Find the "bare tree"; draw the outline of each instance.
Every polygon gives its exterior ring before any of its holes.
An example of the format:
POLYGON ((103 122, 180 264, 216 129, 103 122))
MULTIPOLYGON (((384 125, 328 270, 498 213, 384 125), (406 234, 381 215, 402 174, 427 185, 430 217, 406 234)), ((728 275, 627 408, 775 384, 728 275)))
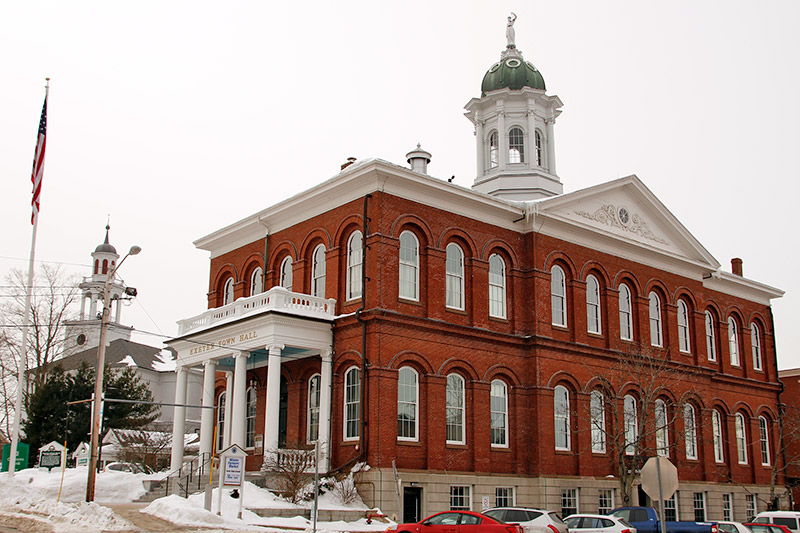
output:
POLYGON ((0 333, 0 377, 3 382, 0 388, 0 416, 4 417, 2 423, 8 430, 13 420, 13 406, 17 391, 17 374, 22 356, 22 326, 27 320, 29 325, 27 358, 23 363, 23 371, 28 371, 28 393, 45 382, 49 364, 59 358, 64 350, 64 321, 72 318, 72 307, 78 296, 77 281, 59 266, 42 265, 35 274, 33 282, 30 316, 26 313, 25 306, 27 274, 14 268, 6 277, 6 284, 2 286, 0 304, 0 322, 2 326, 0 333))
MULTIPOLYGON (((770 461, 771 461, 770 494, 768 505, 771 510, 779 510, 781 494, 778 494, 778 483, 782 476, 785 480, 793 473, 800 472, 800 408, 780 403, 780 437, 777 442, 768 444, 772 445, 770 461)), ((761 439, 759 434, 759 444, 761 444, 761 439)))
POLYGON ((289 499, 294 503, 298 503, 303 500, 306 495, 305 489, 314 472, 314 449, 303 448, 298 444, 287 449, 275 449, 266 451, 262 470, 273 476, 278 485, 279 490, 283 496, 289 499))

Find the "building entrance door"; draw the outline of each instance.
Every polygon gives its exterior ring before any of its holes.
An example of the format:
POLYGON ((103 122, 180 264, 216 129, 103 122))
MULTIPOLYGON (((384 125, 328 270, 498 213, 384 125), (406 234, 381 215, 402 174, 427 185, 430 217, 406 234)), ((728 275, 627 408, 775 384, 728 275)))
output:
POLYGON ((421 503, 422 487, 404 487, 403 500, 403 523, 415 523, 422 520, 421 503))

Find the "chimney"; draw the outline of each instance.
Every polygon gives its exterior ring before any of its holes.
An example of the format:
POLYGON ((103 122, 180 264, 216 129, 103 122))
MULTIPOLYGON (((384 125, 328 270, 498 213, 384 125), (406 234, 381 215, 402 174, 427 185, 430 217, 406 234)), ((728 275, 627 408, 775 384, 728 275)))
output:
POLYGON ((741 258, 732 258, 731 261, 732 274, 739 276, 743 276, 743 271, 742 266, 743 262, 741 258))
POLYGON ((355 163, 357 159, 354 157, 348 157, 346 162, 342 164, 340 170, 343 170, 355 163))
POLYGON ((406 153, 407 161, 410 165, 411 170, 417 172, 424 174, 427 174, 427 164, 430 163, 431 157, 430 153, 422 149, 420 144, 418 142, 416 149, 406 153))

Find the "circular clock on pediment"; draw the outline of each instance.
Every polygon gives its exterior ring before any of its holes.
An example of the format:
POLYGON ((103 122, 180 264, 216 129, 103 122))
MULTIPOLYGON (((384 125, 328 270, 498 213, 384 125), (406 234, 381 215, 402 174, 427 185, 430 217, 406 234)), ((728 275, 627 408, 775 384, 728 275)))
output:
POLYGON ((623 225, 627 226, 630 222, 630 214, 627 208, 621 205, 618 209, 618 216, 619 220, 623 225))

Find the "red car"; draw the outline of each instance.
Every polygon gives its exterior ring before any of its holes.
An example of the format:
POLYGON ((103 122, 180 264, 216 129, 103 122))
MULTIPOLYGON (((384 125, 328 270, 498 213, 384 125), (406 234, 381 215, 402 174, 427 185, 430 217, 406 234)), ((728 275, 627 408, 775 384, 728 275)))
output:
POLYGON ((508 524, 476 512, 464 511, 445 511, 431 516, 417 523, 399 524, 386 530, 387 532, 408 533, 525 533, 519 524, 508 524))

